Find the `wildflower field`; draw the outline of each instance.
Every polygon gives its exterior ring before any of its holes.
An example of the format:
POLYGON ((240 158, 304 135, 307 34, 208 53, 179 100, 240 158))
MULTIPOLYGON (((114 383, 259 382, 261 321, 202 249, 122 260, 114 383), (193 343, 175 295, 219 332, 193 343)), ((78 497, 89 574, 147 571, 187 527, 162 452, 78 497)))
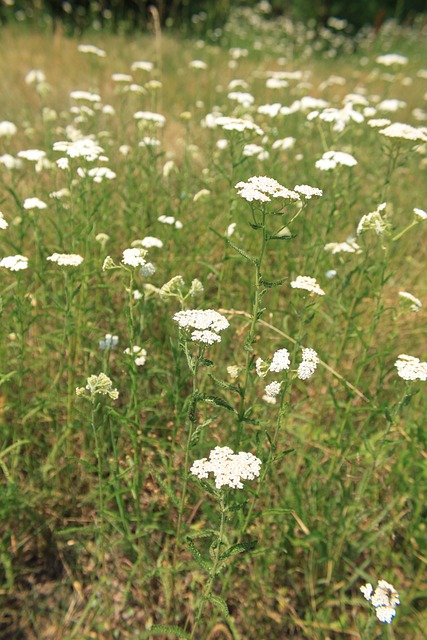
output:
POLYGON ((338 19, 321 30, 241 9, 219 30, 185 39, 159 29, 130 37, 90 31, 79 39, 25 25, 8 25, 0 33, 0 275, 1 279, 0 412, 0 638, 16 640, 187 638, 193 640, 370 639, 423 640, 426 627, 426 445, 427 167, 427 25, 421 20, 406 28, 392 23, 350 37, 338 19))

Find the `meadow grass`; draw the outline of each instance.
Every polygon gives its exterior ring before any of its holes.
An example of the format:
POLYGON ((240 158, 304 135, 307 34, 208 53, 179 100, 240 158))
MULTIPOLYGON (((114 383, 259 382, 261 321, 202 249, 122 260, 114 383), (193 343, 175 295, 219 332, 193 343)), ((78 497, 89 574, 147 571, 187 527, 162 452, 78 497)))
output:
POLYGON ((310 29, 245 13, 231 20, 214 42, 178 38, 161 32, 129 38, 93 32, 80 41, 16 26, 2 29, 0 120, 16 124, 16 133, 0 122, 0 208, 3 214, 0 258, 23 256, 29 264, 16 272, 3 260, 1 305, 0 450, 0 637, 21 639, 145 638, 242 639, 424 638, 426 625, 425 536, 425 363, 413 380, 402 379, 395 364, 401 353, 425 360, 426 243, 426 29, 389 26, 354 43, 329 30, 314 37, 310 29), (379 622, 359 587, 384 579, 401 594, 393 624, 379 622), (202 462, 216 446, 250 453, 262 463, 237 490, 241 460, 220 487, 224 466, 202 462), (367 122, 372 118, 410 124, 412 139, 388 137, 367 122), (258 191, 247 181, 254 176, 269 176, 294 194, 283 197, 261 185, 258 191), (208 314, 197 316, 199 324, 185 328, 182 319, 193 308, 221 313, 221 331, 208 314), (333 169, 315 166, 328 150, 348 154, 333 169), (315 349, 317 358, 306 376, 301 370, 302 348, 315 349), (407 56, 407 63, 387 66, 375 60, 388 52, 407 56), (290 364, 274 373, 273 354, 286 348, 290 364), (77 51, 87 41, 106 51, 106 57, 77 51), (308 184, 324 193, 306 197, 295 186, 308 184), (306 290, 293 285, 300 275, 316 279, 306 290), (153 62, 153 70, 130 69, 136 60, 153 62), (332 123, 322 119, 328 106, 336 109, 332 123), (42 150, 37 162, 19 151, 42 150), (266 389, 274 380, 281 383, 276 397, 266 389), (239 118, 234 132, 221 117, 239 118), (408 291, 425 306, 400 296, 408 291), (196 328, 214 333, 192 337, 196 328), (48 205, 39 210, 31 197, 48 205), (147 237, 162 240, 153 247, 147 237), (133 76, 114 80, 116 73, 133 76))

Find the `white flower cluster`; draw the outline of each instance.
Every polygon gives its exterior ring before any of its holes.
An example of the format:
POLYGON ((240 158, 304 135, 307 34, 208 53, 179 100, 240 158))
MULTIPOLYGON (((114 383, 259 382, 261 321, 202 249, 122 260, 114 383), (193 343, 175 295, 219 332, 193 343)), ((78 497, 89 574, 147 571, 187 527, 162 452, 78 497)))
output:
POLYGON ((123 251, 123 256, 122 263, 129 266, 135 267, 144 267, 146 264, 145 257, 147 253, 145 249, 138 247, 133 248, 128 248, 123 251))
POLYGON ((76 387, 76 395, 85 397, 93 401, 96 395, 108 395, 111 399, 116 400, 119 396, 118 390, 113 388, 113 384, 110 378, 102 372, 97 375, 92 375, 87 378, 87 383, 85 387, 76 387))
MULTIPOLYGON (((256 372, 259 377, 264 378, 270 370, 271 371, 277 373, 290 369, 290 355, 287 349, 283 348, 276 351, 273 355, 273 357, 270 363, 262 361, 262 358, 258 358, 255 364, 256 372)), ((273 381, 266 386, 263 398, 264 401, 270 404, 276 404, 276 398, 279 394, 281 390, 281 382, 273 381)))
POLYGON ((105 150, 91 138, 87 137, 83 137, 73 141, 59 141, 54 143, 53 150, 65 152, 68 157, 75 158, 83 158, 88 161, 91 162, 99 158, 104 151, 105 150))
POLYGON ((4 217, 3 213, 1 211, 0 213, 0 229, 6 229, 8 226, 8 224, 4 217))
POLYGON ((302 348, 302 361, 299 366, 297 371, 297 375, 299 379, 304 380, 308 379, 312 376, 316 369, 319 362, 318 356, 315 350, 310 348, 302 348))
POLYGON ((403 123, 396 122, 383 129, 378 132, 387 137, 404 139, 408 140, 413 141, 427 142, 427 136, 422 129, 414 127, 410 125, 403 123))
POLYGON ((28 160, 29 161, 37 162, 42 159, 46 157, 46 152, 42 150, 36 149, 25 149, 27 150, 22 150, 17 153, 17 157, 28 160))
POLYGON ((139 111, 134 114, 134 118, 143 122, 151 124, 157 128, 161 128, 165 126, 166 119, 163 115, 158 113, 146 111, 139 111))
POLYGON ((382 64, 386 66, 399 65, 406 65, 408 62, 408 58, 404 55, 393 53, 387 53, 389 54, 384 54, 377 57, 375 61, 379 64, 382 64))
POLYGON ((350 101, 341 109, 329 107, 320 112, 316 110, 308 114, 307 119, 312 120, 316 118, 329 123, 333 123, 333 130, 338 133, 342 133, 351 122, 362 123, 364 120, 364 116, 359 112, 353 109, 353 105, 350 101))
POLYGON ((413 210, 417 218, 418 218, 421 220, 426 220, 427 218, 427 212, 419 208, 414 208, 413 210))
POLYGON ((358 225, 356 234, 357 233, 358 237, 362 233, 367 230, 375 230, 377 235, 381 235, 388 229, 389 225, 386 221, 381 215, 381 213, 386 207, 387 203, 383 203, 378 206, 376 210, 367 214, 363 215, 358 225))
POLYGON ((281 390, 281 383, 277 381, 273 381, 265 387, 265 395, 270 398, 276 398, 279 394, 281 390))
POLYGON ((259 135, 263 135, 263 130, 257 125, 249 120, 231 117, 221 116, 215 118, 215 126, 219 126, 228 131, 232 131, 243 132, 248 131, 255 134, 259 135))
POLYGON ((290 356, 289 351, 285 348, 283 348, 278 350, 274 353, 272 361, 270 365, 269 370, 275 372, 280 372, 289 369, 290 363, 290 356))
POLYGON ((6 169, 11 170, 19 169, 21 168, 23 163, 20 159, 16 158, 9 154, 4 154, 0 155, 0 164, 2 164, 6 169))
POLYGON ((7 121, 1 121, 0 124, 0 137, 10 137, 16 134, 18 130, 16 126, 13 122, 7 121))
POLYGON ((320 197, 323 195, 323 191, 317 188, 309 186, 310 185, 297 185, 294 187, 294 191, 302 195, 307 199, 311 199, 314 195, 320 197))
POLYGON ((21 255, 16 255, 12 256, 3 257, 0 261, 0 266, 7 269, 11 271, 18 271, 23 270, 28 268, 28 258, 21 255))
POLYGON ((46 259, 55 263, 61 266, 79 266, 83 262, 84 258, 77 254, 65 254, 53 253, 52 255, 47 257, 46 259))
POLYGON ((131 355, 135 357, 134 361, 137 366, 144 366, 144 365, 146 361, 147 351, 143 348, 139 346, 135 345, 134 345, 132 349, 128 348, 125 349, 124 352, 127 355, 131 355))
POLYGON ((382 622, 390 624, 396 613, 396 606, 400 604, 399 594, 392 585, 384 580, 379 580, 377 588, 373 591, 373 586, 369 583, 359 588, 360 590, 367 601, 371 602, 374 607, 377 618, 382 622))
POLYGON ((343 152, 332 151, 328 151, 323 154, 321 159, 317 160, 315 164, 316 168, 323 170, 331 170, 336 169, 337 165, 341 165, 350 167, 354 166, 358 164, 357 160, 350 154, 343 152))
POLYGON ((152 62, 150 61, 136 61, 132 63, 131 68, 132 71, 138 70, 142 70, 147 72, 151 72, 153 70, 154 66, 152 62))
POLYGON ((205 458, 195 461, 190 470, 191 474, 201 479, 208 479, 209 473, 213 473, 215 481, 216 488, 221 489, 224 485, 234 489, 243 489, 242 480, 253 480, 260 475, 261 460, 249 452, 240 452, 236 455, 230 447, 216 447, 210 452, 209 459, 205 458))
POLYGON ((105 51, 94 45, 88 44, 79 44, 77 48, 78 51, 82 53, 87 53, 92 54, 98 57, 104 58, 107 55, 105 51))
POLYGON ((311 293, 314 293, 318 295, 325 295, 325 292, 321 288, 317 282, 316 279, 308 276, 304 276, 298 275, 296 280, 291 282, 291 287, 299 289, 307 290, 311 293))
POLYGON ((99 340, 99 348, 102 350, 110 350, 117 346, 119 339, 117 335, 113 335, 109 333, 106 333, 104 339, 99 340))
POLYGON ((158 221, 162 223, 163 224, 167 224, 173 226, 177 229, 182 229, 183 227, 183 223, 179 220, 175 219, 175 216, 170 216, 162 215, 158 217, 158 221))
POLYGON ((221 337, 217 334, 229 326, 228 320, 224 316, 213 310, 209 309, 207 310, 184 310, 176 313, 173 318, 179 325, 182 329, 192 329, 191 338, 193 341, 200 342, 211 345, 215 342, 221 342, 221 337))
POLYGON ((418 380, 427 381, 427 362, 421 362, 419 358, 404 354, 400 354, 395 364, 399 376, 405 380, 411 381, 418 380))
POLYGON ((411 311, 415 312, 419 312, 422 306, 422 302, 417 298, 408 292, 400 291, 399 295, 408 306, 411 311))
POLYGON ((282 198, 294 200, 300 200, 300 195, 295 191, 289 190, 276 181, 275 179, 264 176, 253 176, 246 182, 241 181, 235 185, 239 195, 249 202, 255 201, 264 202, 270 202, 272 198, 282 198))
POLYGON ((94 103, 101 103, 101 95, 92 92, 81 90, 75 90, 70 93, 70 97, 74 100, 79 101, 86 101, 94 103))
POLYGON ((95 183, 101 183, 105 179, 111 180, 116 178, 116 173, 108 168, 106 167, 96 167, 89 170, 79 167, 77 170, 77 174, 82 178, 88 177, 92 178, 95 183))
POLYGON ((43 209, 47 208, 47 204, 38 198, 37 197, 34 197, 25 199, 23 204, 23 208, 27 210, 36 209, 43 209))
POLYGON ((345 253, 361 253, 362 250, 353 237, 349 237, 345 242, 338 243, 334 242, 333 243, 329 243, 324 246, 324 250, 332 254, 345 253))
POLYGON ((163 246, 163 242, 159 239, 156 237, 151 236, 147 236, 143 238, 144 239, 134 241, 131 245, 137 246, 138 244, 144 248, 147 249, 154 248, 152 247, 158 248, 162 248, 163 246))

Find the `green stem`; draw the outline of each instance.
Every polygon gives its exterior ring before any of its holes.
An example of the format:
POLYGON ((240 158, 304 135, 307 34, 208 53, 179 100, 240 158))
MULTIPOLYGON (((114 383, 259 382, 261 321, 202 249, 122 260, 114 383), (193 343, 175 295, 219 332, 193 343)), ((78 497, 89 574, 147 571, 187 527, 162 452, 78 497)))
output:
POLYGON ((237 420, 236 447, 239 447, 242 438, 243 426, 245 415, 245 404, 249 378, 249 374, 253 350, 252 346, 254 339, 257 323, 261 314, 261 303, 263 294, 262 287, 262 264, 268 240, 268 236, 265 224, 266 218, 266 212, 263 207, 261 224, 262 240, 258 258, 255 264, 255 273, 253 301, 252 316, 249 332, 245 346, 245 365, 244 380, 243 384, 240 388, 240 400, 237 420))
POLYGON ((189 428, 186 442, 184 458, 183 481, 181 492, 181 496, 178 509, 178 518, 172 564, 172 581, 170 602, 173 604, 175 587, 175 575, 181 543, 184 513, 187 493, 189 475, 190 457, 191 442, 197 419, 198 388, 197 377, 201 358, 204 351, 203 345, 199 347, 199 351, 196 357, 193 361, 188 351, 187 343, 185 341, 184 348, 189 366, 192 373, 192 391, 188 416, 189 420, 189 428))
POLYGON ((104 505, 103 493, 102 476, 102 460, 97 430, 95 422, 95 416, 97 407, 95 405, 93 397, 91 400, 91 427, 94 435, 95 451, 97 462, 98 486, 98 505, 99 513, 98 517, 100 524, 98 531, 100 531, 100 546, 101 560, 105 575, 105 564, 104 541, 103 521, 104 505))
POLYGON ((220 526, 215 556, 208 580, 203 592, 192 630, 190 638, 192 640, 195 638, 195 633, 202 617, 205 606, 211 595, 213 584, 219 568, 221 552, 221 549, 223 542, 225 526, 225 516, 226 512, 225 501, 225 497, 222 493, 220 500, 221 517, 220 522, 220 526))

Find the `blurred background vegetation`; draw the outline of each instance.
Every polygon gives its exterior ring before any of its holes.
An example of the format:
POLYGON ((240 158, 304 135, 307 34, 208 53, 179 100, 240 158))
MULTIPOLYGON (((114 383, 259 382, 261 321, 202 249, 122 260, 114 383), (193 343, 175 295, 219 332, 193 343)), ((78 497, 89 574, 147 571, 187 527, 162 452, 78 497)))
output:
POLYGON ((220 26, 226 22, 231 11, 239 7, 257 8, 259 12, 274 18, 284 15, 292 19, 306 22, 311 21, 320 26, 327 24, 334 18, 338 18, 342 21, 334 26, 341 30, 356 31, 367 25, 379 28, 385 20, 392 18, 398 21, 411 24, 418 16, 427 10, 426 0, 360 0, 356 2, 340 0, 246 0, 49 0, 0 0, 0 25, 15 21, 24 22, 29 19, 43 25, 55 27, 61 25, 71 34, 77 34, 89 29, 105 29, 115 32, 130 32, 147 29, 152 21, 153 7, 161 25, 185 31, 207 32, 220 26))

